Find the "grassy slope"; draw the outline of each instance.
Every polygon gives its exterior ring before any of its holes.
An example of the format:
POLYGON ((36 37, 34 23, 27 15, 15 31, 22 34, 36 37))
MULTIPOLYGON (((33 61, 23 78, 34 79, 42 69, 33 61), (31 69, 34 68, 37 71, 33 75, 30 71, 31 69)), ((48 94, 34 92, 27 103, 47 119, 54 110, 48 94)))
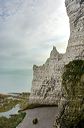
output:
MULTIPOLYGON (((27 105, 28 107, 28 103, 29 95, 31 94, 27 93, 23 93, 19 95, 20 96, 14 99, 15 100, 11 99, 8 99, 9 96, 5 95, 0 95, 0 100, 2 101, 1 104, 3 105, 0 105, 0 112, 4 112, 9 110, 13 108, 16 104, 20 104, 21 109, 24 109, 27 105)), ((17 125, 22 121, 26 114, 27 113, 20 113, 17 115, 11 116, 10 118, 2 117, 0 117, 0 128, 16 128, 17 125)))
POLYGON ((16 128, 17 125, 22 121, 25 116, 25 113, 20 113, 20 114, 12 116, 13 117, 8 118, 4 117, 0 117, 0 128, 16 128))

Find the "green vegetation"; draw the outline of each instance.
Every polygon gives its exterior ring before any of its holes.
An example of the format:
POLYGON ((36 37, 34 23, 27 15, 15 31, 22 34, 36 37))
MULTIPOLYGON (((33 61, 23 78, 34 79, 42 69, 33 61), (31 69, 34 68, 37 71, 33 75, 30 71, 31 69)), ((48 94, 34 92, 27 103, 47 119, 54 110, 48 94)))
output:
POLYGON ((22 121, 26 114, 27 113, 20 113, 20 114, 12 116, 9 118, 4 117, 0 117, 0 128, 16 128, 17 125, 22 121))
POLYGON ((62 79, 63 93, 64 97, 66 98, 68 102, 63 113, 63 116, 62 114, 60 121, 61 119, 61 124, 62 128, 84 128, 84 61, 82 60, 75 60, 69 63, 69 64, 65 66, 63 75, 62 79))
POLYGON ((1 106, 0 104, 0 112, 5 112, 11 109, 16 105, 17 105, 19 101, 18 100, 6 99, 5 99, 2 104, 1 106))
MULTIPOLYGON (((26 109, 24 108, 28 106, 28 102, 30 93, 18 93, 18 95, 14 96, 12 94, 10 95, 6 95, 0 94, 0 112, 5 112, 10 110, 18 104, 20 105, 20 109, 26 109)), ((22 121, 26 114, 27 113, 22 112, 24 113, 21 112, 16 115, 13 115, 9 117, 11 118, 1 117, 0 118, 0 128, 16 128, 17 125, 22 121)))
POLYGON ((30 93, 21 93, 19 94, 17 95, 19 96, 5 95, 0 95, 0 112, 5 112, 12 109, 12 108, 18 104, 20 104, 20 108, 23 109, 27 107, 28 106, 28 102, 30 93))

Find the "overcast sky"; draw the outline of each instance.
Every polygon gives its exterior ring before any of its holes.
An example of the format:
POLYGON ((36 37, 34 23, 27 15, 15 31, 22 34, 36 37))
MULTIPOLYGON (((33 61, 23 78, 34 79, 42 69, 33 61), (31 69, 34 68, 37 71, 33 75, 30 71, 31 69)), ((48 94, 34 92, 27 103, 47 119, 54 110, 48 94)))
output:
POLYGON ((32 68, 33 64, 35 64, 39 65, 44 63, 49 55, 51 50, 54 44, 56 46, 58 51, 62 53, 64 53, 66 48, 69 36, 69 23, 64 2, 64 0, 0 0, 0 92, 14 92, 18 91, 20 92, 25 91, 29 91, 31 87, 32 75, 32 68))

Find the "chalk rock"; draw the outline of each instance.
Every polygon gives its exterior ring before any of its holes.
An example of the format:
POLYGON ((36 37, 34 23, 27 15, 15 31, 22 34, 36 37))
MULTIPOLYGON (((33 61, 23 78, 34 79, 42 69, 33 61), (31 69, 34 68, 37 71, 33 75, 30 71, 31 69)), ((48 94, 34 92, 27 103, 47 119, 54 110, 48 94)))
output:
POLYGON ((33 75, 32 88, 30 98, 30 103, 37 104, 58 104, 58 101, 60 97, 61 83, 60 84, 61 79, 60 76, 62 64, 61 61, 63 55, 58 53, 58 50, 57 52, 56 47, 53 47, 53 49, 50 54, 50 56, 47 60, 46 63, 41 66, 38 66, 34 65, 33 68, 33 75))
POLYGON ((58 105, 62 95, 61 86, 62 81, 62 77, 64 65, 68 64, 71 61, 75 60, 80 59, 84 60, 84 0, 65 0, 65 2, 67 13, 69 17, 70 29, 70 37, 68 43, 67 49, 65 54, 61 54, 57 51, 55 47, 53 47, 53 49, 50 54, 50 56, 47 60, 46 63, 41 66, 38 66, 34 65, 33 68, 33 77, 31 93, 29 100, 30 104, 54 104, 58 105))

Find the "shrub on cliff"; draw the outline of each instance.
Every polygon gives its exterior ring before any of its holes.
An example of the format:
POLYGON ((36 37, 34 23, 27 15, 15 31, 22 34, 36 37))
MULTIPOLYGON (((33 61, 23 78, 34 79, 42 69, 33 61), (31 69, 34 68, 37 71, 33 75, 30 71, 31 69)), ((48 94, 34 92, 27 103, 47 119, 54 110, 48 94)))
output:
POLYGON ((60 122, 61 128, 84 128, 84 60, 74 60, 64 67, 64 72, 62 77, 62 81, 63 93, 64 96, 67 100, 68 101, 64 111, 61 117, 60 122))

